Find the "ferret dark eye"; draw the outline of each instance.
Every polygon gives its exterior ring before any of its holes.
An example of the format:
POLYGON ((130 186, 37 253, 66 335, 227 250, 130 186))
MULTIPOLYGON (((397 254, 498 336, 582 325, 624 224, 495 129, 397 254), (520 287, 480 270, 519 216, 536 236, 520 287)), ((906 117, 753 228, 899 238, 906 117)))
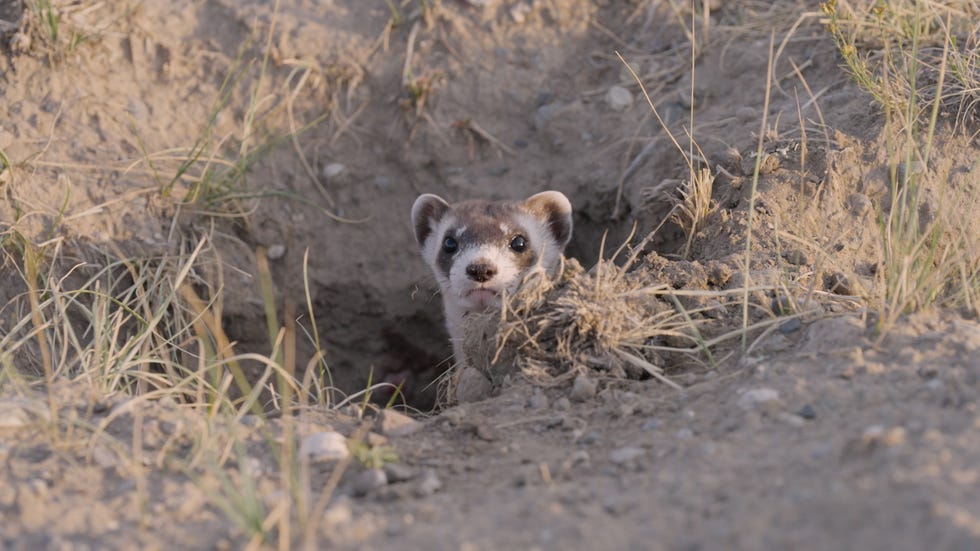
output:
POLYGON ((458 249, 458 242, 452 236, 448 236, 444 239, 443 246, 443 251, 447 254, 454 254, 458 249))
POLYGON ((528 245, 525 237, 521 235, 516 235, 511 241, 509 247, 514 251, 518 253, 522 253, 526 250, 528 245))

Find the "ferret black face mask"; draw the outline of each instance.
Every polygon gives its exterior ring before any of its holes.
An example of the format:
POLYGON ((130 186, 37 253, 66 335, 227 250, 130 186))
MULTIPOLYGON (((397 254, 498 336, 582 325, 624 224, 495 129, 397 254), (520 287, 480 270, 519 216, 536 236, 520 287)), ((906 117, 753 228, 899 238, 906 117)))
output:
POLYGON ((423 258, 433 271, 442 293, 447 324, 457 359, 461 359, 461 320, 467 313, 500 306, 500 296, 504 291, 512 292, 531 269, 541 269, 551 272, 556 268, 572 234, 572 208, 567 198, 558 191, 546 191, 532 196, 524 201, 509 201, 497 202, 474 200, 451 205, 436 195, 424 194, 417 199, 412 208, 412 223, 423 258))

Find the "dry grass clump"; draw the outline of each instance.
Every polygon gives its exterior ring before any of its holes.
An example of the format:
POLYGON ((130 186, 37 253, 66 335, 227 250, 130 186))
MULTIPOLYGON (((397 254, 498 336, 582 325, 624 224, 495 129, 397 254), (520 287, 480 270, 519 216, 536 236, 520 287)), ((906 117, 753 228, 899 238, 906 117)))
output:
MULTIPOLYGON (((12 229, 0 233, 0 260, 11 296, 0 308, 0 394, 9 404, 11 396, 40 420, 47 443, 58 449, 82 450, 89 462, 93 453, 113 454, 134 482, 137 502, 149 502, 149 482, 164 468, 180 471, 204 488, 209 502, 227 515, 250 540, 251 549, 278 540, 282 548, 295 548, 301 543, 314 545, 318 523, 341 476, 352 461, 365 461, 374 466, 391 459, 391 451, 362 444, 367 424, 347 440, 353 455, 335 466, 325 486, 314 486, 310 458, 299 456, 296 443, 307 425, 324 426, 310 415, 327 415, 371 392, 370 388, 341 401, 331 382, 316 328, 300 329, 295 308, 287 301, 280 319, 263 250, 256 251, 260 296, 266 308, 270 344, 267 353, 244 353, 226 334, 222 318, 223 280, 207 235, 186 249, 157 258, 137 259, 116 258, 108 254, 97 262, 74 262, 62 252, 63 241, 58 238, 36 245, 12 229), (279 481, 251 470, 247 448, 256 429, 242 429, 246 415, 274 425, 264 435, 264 452, 276 460, 279 481), (151 443, 147 432, 157 416, 183 426, 159 445, 151 443), (303 366, 297 354, 297 336, 305 330, 318 350, 303 366), (105 415, 93 417, 97 403, 105 415)), ((305 306, 312 319, 312 301, 305 306)))
POLYGON ((975 315, 980 294, 980 250, 975 219, 978 198, 975 189, 976 165, 959 182, 949 170, 938 170, 935 142, 943 130, 939 120, 954 120, 953 127, 969 132, 980 119, 980 4, 966 0, 941 3, 922 0, 883 2, 832 0, 821 4, 831 32, 853 79, 883 107, 885 122, 884 132, 889 166, 889 198, 879 211, 882 258, 879 329, 884 334, 902 315, 934 306, 964 307, 975 315))
POLYGON ((857 83, 885 108, 895 112, 903 112, 911 105, 920 119, 928 119, 930 107, 936 103, 961 126, 980 122, 980 4, 973 0, 957 0, 942 2, 923 0, 904 0, 889 2, 866 0, 831 0, 820 5, 827 19, 828 28, 837 43, 848 70, 857 83))
POLYGON ((691 171, 692 177, 679 188, 674 210, 672 216, 684 231, 686 238, 683 254, 685 258, 689 256, 695 236, 703 229, 705 221, 712 210, 712 197, 714 178, 710 169, 701 167, 698 171, 691 171))
POLYGON ((83 3, 64 0, 25 0, 19 21, 13 22, 17 27, 11 34, 9 45, 14 52, 27 53, 44 57, 51 63, 56 63, 77 52, 83 44, 97 42, 105 34, 112 18, 107 16, 104 3, 83 3))
MULTIPOLYGON (((675 297, 685 291, 673 291, 666 285, 653 285, 642 269, 631 272, 609 260, 603 260, 587 272, 576 261, 568 261, 560 278, 554 283, 546 277, 533 277, 509 300, 501 315, 493 363, 499 365, 516 356, 518 367, 527 375, 546 384, 560 384, 586 368, 604 371, 613 376, 636 378, 651 376, 675 387, 664 374, 661 352, 676 352, 692 354, 707 350, 699 328, 701 322, 694 319, 700 310, 686 311, 675 297)), ((708 291, 689 292, 712 294, 708 291)))

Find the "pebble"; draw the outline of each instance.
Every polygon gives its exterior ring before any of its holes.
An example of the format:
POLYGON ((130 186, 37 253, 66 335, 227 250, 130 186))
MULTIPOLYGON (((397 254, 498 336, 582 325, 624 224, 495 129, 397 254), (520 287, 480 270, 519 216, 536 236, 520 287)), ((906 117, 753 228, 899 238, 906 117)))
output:
POLYGON ((650 419, 645 421, 641 427, 641 430, 646 431, 650 431, 658 429, 660 426, 660 421, 656 419, 650 419))
POLYGON ((388 482, 393 483, 404 482, 415 478, 418 474, 416 470, 408 466, 396 463, 388 463, 383 466, 388 482))
POLYGON ((102 468, 111 468, 116 466, 118 462, 115 454, 111 452, 108 448, 102 445, 95 445, 91 451, 91 456, 94 463, 102 468))
POLYGON ((591 398, 595 396, 597 389, 597 383, 584 374, 580 374, 574 379, 571 391, 569 396, 572 401, 583 401, 591 398))
POLYGON ((266 257, 270 260, 278 260, 282 258, 285 254, 286 250, 285 246, 281 244, 274 244, 267 249, 266 257))
POLYGON ((491 394, 493 387, 492 382, 482 373, 477 369, 470 367, 465 367, 461 371, 457 380, 455 399, 460 403, 467 403, 474 402, 485 399, 491 394))
POLYGON ((520 24, 524 23, 526 19, 526 14, 530 13, 532 10, 531 6, 526 2, 522 1, 511 7, 509 11, 510 14, 515 23, 520 24))
POLYGON ((632 462, 646 454, 646 450, 642 448, 631 446, 627 446, 616 449, 609 453, 609 458, 613 464, 621 465, 632 462))
MULTIPOLYGON (((779 168, 780 162, 777 156, 768 153, 764 153, 760 163, 759 174, 764 175, 774 172, 779 168)), ((756 156, 753 154, 742 157, 741 168, 743 175, 748 176, 752 176, 755 170, 756 156)))
POLYGON ((330 532, 340 526, 348 524, 354 519, 349 497, 345 496, 339 496, 334 501, 325 511, 323 517, 323 522, 330 532))
POLYGON ((536 131, 542 131, 554 117, 559 114, 563 107, 561 103, 556 102, 543 105, 536 110, 533 119, 533 125, 536 131))
POLYGON ((808 420, 812 420, 816 418, 817 414, 813 406, 809 404, 805 404, 797 413, 801 418, 808 420))
POLYGON ((328 179, 336 178, 346 172, 346 168, 343 164, 337 163, 330 163, 325 166, 322 171, 323 176, 328 179))
POLYGON ((589 453, 585 450, 577 450, 571 454, 566 461, 569 466, 573 466, 581 464, 589 464, 591 460, 589 453))
POLYGON ((794 249, 792 250, 784 251, 781 256, 790 264, 799 266, 809 264, 809 259, 805 253, 799 250, 794 249))
POLYGON ((686 440, 690 439, 694 437, 694 433, 692 429, 685 427, 678 430, 675 435, 679 439, 686 440))
POLYGON ((898 426, 887 430, 881 425, 873 425, 866 428, 862 435, 862 441, 869 446, 879 443, 888 446, 895 446, 903 444, 906 440, 906 432, 904 427, 898 426))
POLYGON ((571 404, 570 400, 566 397, 561 397, 555 401, 553 405, 553 408, 558 411, 566 411, 571 409, 571 404))
POLYGON ((324 431, 310 434, 302 439, 299 452, 300 456, 315 462, 330 461, 340 460, 346 458, 350 453, 347 443, 347 439, 341 434, 333 431, 324 431))
POLYGON ((11 398, 0 400, 0 430, 6 429, 15 430, 22 428, 36 422, 47 422, 51 420, 50 410, 47 404, 40 400, 36 400, 16 398, 11 398))
POLYGON ((847 200, 847 205, 851 215, 859 218, 863 217, 871 210, 872 204, 870 199, 865 195, 861 193, 852 193, 847 200))
POLYGON ((746 390, 737 400, 737 404, 740 408, 748 410, 753 409, 758 406, 772 403, 778 401, 780 397, 779 392, 774 389, 765 387, 746 390))
POLYGON ((785 334, 789 334, 797 331, 801 329, 802 325, 800 318, 796 317, 789 319, 780 325, 778 329, 781 333, 785 334))
POLYGON ((363 496, 379 488, 386 486, 388 483, 387 475, 383 469, 367 469, 357 475, 352 484, 352 493, 356 496, 363 496))
POLYGON ((533 410, 541 410, 549 408, 549 401, 546 395, 540 392, 536 392, 528 399, 528 407, 533 410))
POLYGON ((442 488, 442 483, 435 471, 431 469, 427 469, 420 474, 416 494, 419 497, 429 497, 442 488))
POLYGON ((463 407, 454 407, 443 411, 440 415, 440 418, 444 419, 451 425, 455 426, 461 424, 466 416, 467 412, 463 407))
POLYGON ((849 278, 841 272, 834 272, 836 273, 826 275, 824 278, 824 285, 827 290, 838 295, 857 295, 855 287, 851 285, 849 278))
POLYGON ((617 85, 613 85, 608 91, 605 97, 607 104, 615 111, 623 111, 631 106, 633 102, 633 96, 631 92, 624 87, 617 85))
POLYGON ((386 409, 381 411, 379 418, 379 431, 384 435, 391 437, 402 437, 417 433, 424 427, 423 423, 416 420, 407 415, 391 409, 386 409))
POLYGON ((0 403, 0 430, 16 430, 27 426, 30 422, 30 417, 27 411, 18 405, 13 403, 0 403))
POLYGON ((748 123, 753 121, 758 117, 757 111, 753 107, 747 106, 742 106, 737 109, 735 115, 738 122, 743 123, 748 123))

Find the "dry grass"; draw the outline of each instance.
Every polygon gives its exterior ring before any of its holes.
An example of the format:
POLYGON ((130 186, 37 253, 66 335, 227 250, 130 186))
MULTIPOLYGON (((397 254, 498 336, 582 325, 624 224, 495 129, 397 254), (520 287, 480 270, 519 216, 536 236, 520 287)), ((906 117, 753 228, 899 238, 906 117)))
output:
POLYGON ((885 109, 893 113, 907 112, 911 106, 917 120, 928 126, 934 104, 956 120, 958 126, 968 129, 980 121, 980 4, 973 0, 938 2, 927 0, 905 0, 890 2, 873 2, 869 0, 834 0, 822 4, 830 32, 837 43, 849 72, 857 83, 885 109))
MULTIPOLYGON (((142 152, 142 157, 99 166, 80 166, 36 159, 10 159, 0 151, 0 183, 11 196, 38 167, 102 172, 123 171, 144 176, 146 192, 179 210, 211 218, 210 230, 191 230, 174 220, 169 241, 176 248, 152 257, 130 257, 111 244, 80 260, 64 252, 70 248, 59 232, 67 202, 56 215, 16 210, 16 218, 0 227, 0 258, 10 299, 0 310, 0 395, 47 406, 38 414, 52 448, 85 450, 90 462, 94 450, 108 449, 121 463, 121 471, 135 482, 137 503, 149 504, 148 478, 165 469, 179 471, 209 490, 207 499, 250 539, 247 547, 314 548, 319 540, 319 523, 341 476, 353 460, 376 466, 392 459, 391 450, 363 443, 368 424, 347 438, 353 455, 335 466, 324 486, 313 474, 309 458, 299 457, 295 446, 313 414, 334 415, 374 389, 344 398, 334 387, 316 320, 305 257, 307 327, 301 326, 295 305, 278 303, 264 249, 255 249, 257 290, 266 314, 268 345, 263 352, 243 352, 228 334, 224 317, 225 284, 221 256, 212 245, 218 217, 246 217, 269 192, 255 189, 246 179, 250 168, 274 148, 292 143, 322 195, 324 214, 335 218, 332 197, 315 176, 296 137, 319 121, 296 122, 293 103, 315 86, 332 91, 326 105, 336 108, 340 92, 356 85, 357 71, 334 74, 309 63, 279 60, 289 73, 283 77, 269 68, 274 23, 258 59, 248 58, 251 43, 244 45, 230 67, 198 140, 188 147, 142 152), (183 428, 151 454, 144 438, 144 424, 164 403, 183 428), (259 432, 278 468, 271 491, 269 475, 251 470, 249 437, 259 432), (297 340, 307 334, 315 354, 307 360, 299 359, 297 340), (246 416, 265 420, 269 430, 242 430, 246 416), (93 427, 93 408, 106 402, 115 406, 93 427), (28 231, 39 218, 51 222, 46 231, 28 231), (236 123, 218 133, 218 118, 236 123), (118 436, 118 423, 129 424, 125 436, 118 436)), ((90 13, 74 4, 37 0, 29 3, 19 45, 56 63, 84 41, 70 31, 90 13)), ((349 128, 349 120, 336 120, 336 139, 349 128)))
POLYGON ((955 183, 952 174, 936 172, 935 143, 945 121, 953 121, 953 128, 969 133, 977 125, 980 94, 980 43, 980 5, 972 1, 942 3, 911 0, 887 3, 828 1, 822 7, 851 77, 880 104, 884 112, 890 172, 889 202, 879 212, 883 270, 879 287, 880 329, 884 334, 904 314, 936 306, 962 306, 976 314, 980 292, 980 243, 976 219, 978 200, 974 183, 955 183))

